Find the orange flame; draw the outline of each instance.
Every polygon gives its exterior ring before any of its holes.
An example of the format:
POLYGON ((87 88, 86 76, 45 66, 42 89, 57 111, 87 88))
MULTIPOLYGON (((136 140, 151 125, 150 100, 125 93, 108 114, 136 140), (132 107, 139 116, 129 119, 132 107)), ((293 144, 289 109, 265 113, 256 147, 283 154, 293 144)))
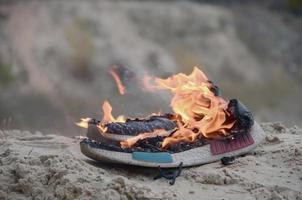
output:
POLYGON ((132 146, 139 140, 145 139, 146 138, 150 138, 154 137, 159 136, 165 137, 170 135, 172 133, 163 129, 158 129, 152 132, 142 133, 136 136, 130 138, 120 143, 122 148, 128 148, 132 146))
POLYGON ((180 125, 178 130, 170 137, 166 137, 162 145, 164 148, 175 142, 182 141, 192 141, 201 136, 208 138, 215 138, 227 135, 226 129, 230 129, 234 124, 236 122, 226 122, 228 114, 226 110, 227 104, 221 97, 217 97, 211 90, 212 85, 208 80, 204 73, 195 67, 192 73, 188 76, 182 73, 173 76, 166 79, 155 78, 155 82, 163 89, 168 89, 174 95, 171 102, 171 107, 175 113, 181 116, 181 121, 183 125, 180 125))
POLYGON ((88 129, 86 128, 88 128, 88 124, 91 119, 92 118, 81 118, 81 121, 76 123, 75 124, 80 127, 88 129))
POLYGON ((110 104, 107 100, 105 100, 102 107, 103 113, 103 118, 101 122, 103 123, 101 124, 105 124, 113 122, 124 122, 126 121, 125 117, 121 115, 116 118, 115 119, 112 115, 112 108, 110 104))
POLYGON ((126 88, 123 84, 119 76, 114 69, 110 69, 109 71, 112 76, 114 79, 118 88, 120 94, 123 95, 125 94, 126 90, 126 88))
MULTIPOLYGON (((100 130, 104 133, 105 133, 107 129, 105 126, 106 124, 114 122, 125 122, 126 120, 124 116, 122 115, 118 116, 117 118, 113 117, 112 112, 112 108, 110 104, 107 100, 105 100, 102 106, 103 114, 103 119, 102 119, 100 124, 97 125, 100 130)), ((89 125, 88 124, 91 119, 92 118, 81 118, 81 121, 75 124, 83 128, 88 128, 89 125)))
MULTIPOLYGON (((150 82, 152 78, 146 75, 143 80, 144 86, 147 90, 165 89, 170 91, 173 95, 170 106, 171 106, 175 114, 173 118, 178 124, 177 130, 171 135, 167 131, 160 129, 150 133, 143 133, 121 142, 123 148, 132 146, 139 140, 146 138, 160 136, 166 137, 165 138, 162 143, 162 147, 165 148, 178 142, 192 142, 199 138, 203 137, 211 139, 215 139, 229 135, 229 129, 231 129, 235 123, 235 121, 227 111, 227 107, 228 103, 220 97, 216 96, 212 90, 213 89, 213 85, 202 71, 195 67, 193 71, 189 76, 182 73, 177 74, 166 79, 155 78, 153 81, 156 85, 152 85, 150 82)), ((126 122, 124 116, 119 116, 115 119, 112 115, 112 108, 108 101, 104 101, 103 108, 104 117, 98 126, 105 134, 106 130, 105 124, 113 122, 126 122)), ((111 69, 111 73, 115 79, 119 88, 121 87, 121 95, 125 89, 116 73, 111 69)), ((89 118, 86 118, 77 124, 82 127, 88 127, 89 118)))

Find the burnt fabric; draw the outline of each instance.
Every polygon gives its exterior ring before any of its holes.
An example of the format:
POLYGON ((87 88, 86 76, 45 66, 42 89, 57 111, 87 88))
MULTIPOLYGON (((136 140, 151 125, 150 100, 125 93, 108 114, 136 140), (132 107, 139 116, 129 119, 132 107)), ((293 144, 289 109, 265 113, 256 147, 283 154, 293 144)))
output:
POLYGON ((236 122, 233 128, 232 129, 232 133, 237 133, 235 132, 242 133, 248 133, 247 129, 248 130, 250 130, 254 123, 253 115, 252 114, 239 100, 235 99, 231 99, 228 105, 227 111, 236 119, 236 122))
POLYGON ((130 119, 128 120, 124 123, 117 122, 106 124, 108 134, 109 133, 125 135, 137 135, 141 133, 153 132, 157 129, 164 129, 168 131, 173 129, 176 127, 176 123, 173 121, 164 116, 152 116, 148 119, 130 119))

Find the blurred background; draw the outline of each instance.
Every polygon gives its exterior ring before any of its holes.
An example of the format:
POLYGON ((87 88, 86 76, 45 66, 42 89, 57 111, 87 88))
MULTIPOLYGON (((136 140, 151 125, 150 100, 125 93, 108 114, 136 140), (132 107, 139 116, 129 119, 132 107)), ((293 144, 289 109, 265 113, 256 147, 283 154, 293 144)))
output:
POLYGON ((169 112, 169 95, 163 92, 151 93, 141 90, 139 79, 146 73, 156 76, 166 77, 179 72, 190 73, 194 66, 198 66, 220 87, 225 98, 238 98, 251 109, 259 121, 282 121, 289 125, 302 125, 301 87, 302 83, 302 0, 214 0, 188 1, 182 0, 149 1, 145 0, 129 1, 125 0, 115 1, 94 0, 90 1, 71 1, 67 0, 55 1, 31 1, 1 0, 0 5, 0 129, 22 129, 69 135, 79 135, 80 130, 73 124, 81 117, 102 117, 101 104, 106 99, 112 103, 114 115, 123 114, 129 116, 143 116, 156 111, 169 112), (121 78, 126 86, 126 95, 120 95, 109 71, 114 64, 120 72, 121 78))

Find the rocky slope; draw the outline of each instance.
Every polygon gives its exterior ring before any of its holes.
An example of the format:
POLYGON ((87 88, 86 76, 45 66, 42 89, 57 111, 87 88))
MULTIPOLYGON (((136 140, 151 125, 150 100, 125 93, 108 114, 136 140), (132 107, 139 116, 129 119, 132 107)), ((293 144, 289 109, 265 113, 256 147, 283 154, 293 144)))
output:
POLYGON ((143 115, 168 108, 167 95, 151 95, 140 90, 137 81, 127 81, 128 92, 124 97, 119 96, 114 83, 108 71, 112 64, 119 64, 125 66, 139 77, 146 73, 162 76, 177 72, 189 73, 194 65, 200 66, 221 88, 225 96, 239 98, 255 111, 257 117, 266 120, 281 120, 292 123, 300 123, 302 110, 299 103, 301 84, 301 34, 301 18, 283 10, 279 11, 263 4, 249 3, 215 4, 185 1, 65 1, 14 1, 0 4, 0 89, 1 93, 0 104, 0 120, 10 121, 8 128, 20 127, 47 131, 68 129, 65 132, 71 135, 73 130, 71 122, 83 116, 99 115, 99 108, 102 101, 107 98, 113 103, 115 112, 130 115, 143 115), (43 109, 43 118, 40 117, 43 109))

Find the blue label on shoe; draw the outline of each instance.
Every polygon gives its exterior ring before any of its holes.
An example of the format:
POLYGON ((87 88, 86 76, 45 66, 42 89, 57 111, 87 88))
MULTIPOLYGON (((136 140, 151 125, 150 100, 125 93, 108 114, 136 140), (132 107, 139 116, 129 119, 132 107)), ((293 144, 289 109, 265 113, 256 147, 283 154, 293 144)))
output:
POLYGON ((132 158, 135 160, 147 162, 158 163, 172 163, 173 161, 173 159, 170 153, 164 152, 157 153, 143 152, 133 152, 132 154, 132 158))

